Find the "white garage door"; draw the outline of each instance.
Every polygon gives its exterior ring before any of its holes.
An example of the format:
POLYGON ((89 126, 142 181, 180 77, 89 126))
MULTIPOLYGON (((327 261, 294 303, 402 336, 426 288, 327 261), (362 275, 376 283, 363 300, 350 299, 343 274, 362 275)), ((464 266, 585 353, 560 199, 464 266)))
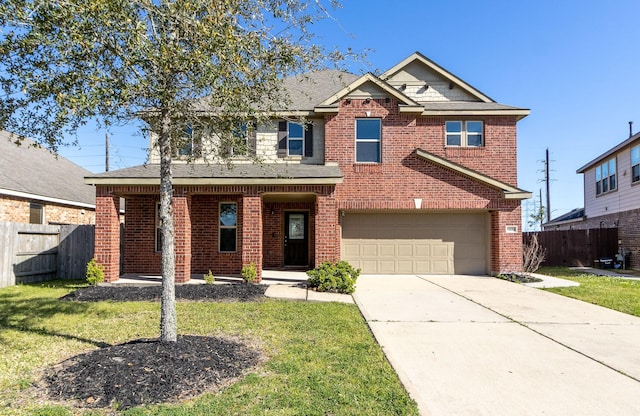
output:
POLYGON ((486 274, 489 249, 488 213, 448 214, 370 213, 347 213, 342 219, 342 259, 361 269, 362 273, 381 274, 486 274))

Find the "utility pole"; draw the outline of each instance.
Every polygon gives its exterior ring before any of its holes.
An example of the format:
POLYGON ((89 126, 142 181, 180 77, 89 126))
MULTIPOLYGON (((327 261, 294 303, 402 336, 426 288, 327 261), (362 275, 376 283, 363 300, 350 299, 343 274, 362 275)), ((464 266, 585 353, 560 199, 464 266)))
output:
POLYGON ((547 147, 546 151, 545 168, 546 195, 546 214, 547 222, 551 221, 550 220, 551 211, 550 200, 550 188, 549 165, 549 151, 547 147))
POLYGON ((108 172, 109 170, 109 136, 107 131, 105 134, 105 171, 108 172))

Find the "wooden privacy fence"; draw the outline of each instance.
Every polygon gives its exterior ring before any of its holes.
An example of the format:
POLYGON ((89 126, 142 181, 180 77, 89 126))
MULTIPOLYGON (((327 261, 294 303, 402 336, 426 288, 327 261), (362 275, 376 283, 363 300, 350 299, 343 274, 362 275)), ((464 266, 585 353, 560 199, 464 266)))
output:
POLYGON ((94 225, 46 225, 0 222, 0 237, 2 241, 0 252, 0 288, 20 283, 25 283, 49 280, 57 278, 84 279, 86 270, 86 265, 93 256, 94 248, 94 225))
POLYGON ((523 233, 523 243, 527 245, 533 235, 537 235, 540 244, 546 251, 545 261, 541 264, 546 266, 593 267, 595 260, 602 258, 613 258, 618 252, 618 228, 599 228, 597 229, 548 231, 523 233))

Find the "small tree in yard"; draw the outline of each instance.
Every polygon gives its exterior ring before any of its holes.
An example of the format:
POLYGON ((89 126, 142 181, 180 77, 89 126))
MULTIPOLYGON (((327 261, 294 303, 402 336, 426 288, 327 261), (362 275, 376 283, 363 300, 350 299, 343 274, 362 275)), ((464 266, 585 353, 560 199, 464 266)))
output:
POLYGON ((196 131, 215 132, 221 139, 221 147, 226 147, 239 123, 248 120, 263 122, 286 102, 280 82, 282 77, 321 68, 344 59, 345 55, 337 51, 327 51, 313 42, 313 35, 308 29, 314 21, 329 16, 322 0, 307 2, 303 0, 91 0, 5 0, 0 3, 0 127, 33 138, 54 150, 89 120, 105 123, 130 123, 144 115, 149 129, 157 133, 160 156, 160 216, 162 239, 162 280, 163 284, 160 340, 164 342, 177 341, 174 274, 175 266, 173 219, 171 210, 172 192, 172 157, 187 126, 196 131))
POLYGON ((528 243, 523 245, 523 270, 528 273, 532 273, 539 269, 540 266, 544 260, 546 255, 546 251, 539 243, 537 234, 532 234, 531 238, 528 243))

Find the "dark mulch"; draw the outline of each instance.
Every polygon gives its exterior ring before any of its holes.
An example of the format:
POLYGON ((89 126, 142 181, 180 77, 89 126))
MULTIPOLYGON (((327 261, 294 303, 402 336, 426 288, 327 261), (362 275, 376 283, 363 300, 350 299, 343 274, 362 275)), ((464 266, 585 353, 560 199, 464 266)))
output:
MULTIPOLYGON (((254 301, 262 299, 267 288, 267 285, 247 284, 222 284, 218 285, 200 284, 196 285, 176 285, 176 299, 180 300, 203 301, 254 301)), ((157 301, 161 300, 162 286, 156 285, 154 286, 91 286, 77 290, 61 298, 61 300, 90 302, 110 300, 115 301, 157 301)))
POLYGON ((263 358, 260 352, 241 342, 216 337, 180 336, 176 343, 162 343, 156 340, 138 340, 97 350, 70 358, 51 369, 45 377, 49 397, 55 400, 80 400, 83 407, 111 407, 125 409, 141 405, 182 400, 192 397, 207 391, 218 391, 260 363, 263 358))
POLYGON ((524 273, 503 273, 496 276, 501 279, 513 282, 522 283, 531 283, 540 282, 543 280, 524 273))

